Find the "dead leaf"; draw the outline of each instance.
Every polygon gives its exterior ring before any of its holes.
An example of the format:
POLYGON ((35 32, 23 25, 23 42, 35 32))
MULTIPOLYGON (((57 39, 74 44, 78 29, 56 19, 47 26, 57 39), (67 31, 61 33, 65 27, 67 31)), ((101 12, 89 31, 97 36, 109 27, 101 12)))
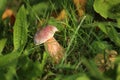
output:
POLYGON ((15 20, 15 16, 14 12, 10 9, 6 9, 3 14, 2 16, 2 20, 7 19, 5 18, 10 18, 10 23, 9 23, 12 27, 14 24, 15 20))
POLYGON ((66 13, 67 12, 63 9, 56 18, 58 20, 63 20, 67 17, 66 13))
POLYGON ((84 15, 85 11, 85 8, 87 0, 73 0, 74 3, 76 7, 76 9, 78 13, 78 14, 80 17, 84 15))
POLYGON ((115 59, 118 53, 116 52, 118 51, 112 50, 107 50, 106 48, 105 52, 105 56, 103 53, 98 53, 95 57, 95 62, 98 67, 98 69, 102 72, 103 72, 110 69, 114 69, 114 65, 115 59))
POLYGON ((13 11, 10 9, 6 9, 3 14, 2 16, 2 20, 6 19, 7 17, 11 17, 13 15, 13 11))

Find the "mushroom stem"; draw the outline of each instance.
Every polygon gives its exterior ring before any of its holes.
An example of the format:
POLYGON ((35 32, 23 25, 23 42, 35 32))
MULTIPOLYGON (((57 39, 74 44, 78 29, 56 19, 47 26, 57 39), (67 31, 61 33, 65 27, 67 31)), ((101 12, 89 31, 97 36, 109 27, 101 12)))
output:
POLYGON ((64 52, 64 48, 58 43, 54 37, 51 38, 44 43, 45 48, 46 50, 50 55, 53 59, 55 63, 59 63, 62 58, 63 58, 64 52))

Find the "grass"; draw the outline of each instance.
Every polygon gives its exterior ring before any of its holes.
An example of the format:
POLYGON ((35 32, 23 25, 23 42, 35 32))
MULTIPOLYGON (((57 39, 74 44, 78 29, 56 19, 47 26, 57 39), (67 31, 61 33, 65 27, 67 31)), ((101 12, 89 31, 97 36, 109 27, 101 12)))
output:
MULTIPOLYGON (((1 0, 0 3, 4 3, 0 6, 0 16, 2 17, 3 12, 4 12, 7 7, 11 9, 14 13, 16 18, 14 25, 10 25, 10 16, 6 19, 0 19, 0 23, 1 27, 0 32, 0 80, 119 80, 119 59, 120 61, 119 52, 120 43, 119 28, 119 17, 115 18, 111 17, 111 16, 115 16, 111 13, 109 14, 107 19, 106 17, 105 19, 106 15, 100 15, 104 13, 99 11, 98 7, 95 6, 97 2, 97 0, 88 0, 85 7, 85 13, 84 15, 80 17, 77 12, 76 7, 72 0, 58 0, 60 1, 52 0, 40 0, 42 1, 36 0, 37 1, 31 0, 19 0, 18 4, 17 6, 15 0, 11 0, 11 2, 10 2, 6 0, 1 0), (36 46, 34 43, 34 36, 37 30, 42 27, 46 26, 47 25, 52 25, 56 26, 59 30, 55 35, 56 40, 64 47, 65 51, 64 56, 62 60, 59 64, 54 64, 52 59, 47 51, 45 51, 43 44, 36 46), (65 10, 65 14, 68 16, 63 19, 57 20, 56 21, 56 16, 61 16, 59 15, 62 10, 65 10), (112 57, 108 57, 111 56, 111 51, 117 52, 117 56, 113 54, 112 57), (99 63, 95 62, 100 58, 99 63), (106 62, 100 63, 103 59, 106 62), (11 4, 16 5, 16 6, 17 7, 10 5, 11 4), (108 52, 105 51, 108 50, 108 52), (116 59, 116 61, 113 60, 116 59), (111 66, 113 65, 114 67, 111 66)), ((119 12, 117 12, 117 16, 119 16, 119 12)), ((115 3, 119 3, 119 1, 117 2, 115 3)))

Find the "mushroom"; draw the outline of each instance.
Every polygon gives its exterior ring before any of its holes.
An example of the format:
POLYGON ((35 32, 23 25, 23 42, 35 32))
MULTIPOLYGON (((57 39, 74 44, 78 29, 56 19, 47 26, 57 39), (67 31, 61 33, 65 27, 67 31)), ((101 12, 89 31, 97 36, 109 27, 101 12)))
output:
POLYGON ((34 37, 34 42, 36 45, 40 45, 40 44, 44 43, 45 50, 48 52, 54 61, 55 63, 59 63, 62 58, 64 53, 64 49, 57 41, 54 37, 53 37, 56 31, 58 31, 58 29, 54 26, 49 25, 40 30, 38 30, 34 37))

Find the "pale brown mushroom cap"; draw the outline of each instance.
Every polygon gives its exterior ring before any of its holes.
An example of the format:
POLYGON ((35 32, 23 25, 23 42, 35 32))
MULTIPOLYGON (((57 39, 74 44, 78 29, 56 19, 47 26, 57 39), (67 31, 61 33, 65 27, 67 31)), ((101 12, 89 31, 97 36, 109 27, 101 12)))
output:
POLYGON ((41 44, 45 42, 54 36, 55 32, 59 30, 54 26, 49 25, 47 26, 42 29, 38 31, 37 32, 34 37, 34 43, 37 45, 41 44))

